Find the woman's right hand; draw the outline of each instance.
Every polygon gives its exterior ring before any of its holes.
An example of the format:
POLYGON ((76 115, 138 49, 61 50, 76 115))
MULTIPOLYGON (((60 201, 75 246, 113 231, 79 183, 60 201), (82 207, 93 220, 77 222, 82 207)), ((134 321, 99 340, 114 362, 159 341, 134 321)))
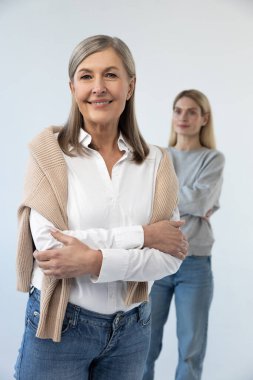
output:
POLYGON ((172 221, 164 220, 149 225, 143 226, 144 234, 144 246, 147 247, 156 249, 165 253, 167 253, 182 260, 185 258, 187 253, 189 244, 186 238, 180 229, 180 228, 186 221, 172 221))

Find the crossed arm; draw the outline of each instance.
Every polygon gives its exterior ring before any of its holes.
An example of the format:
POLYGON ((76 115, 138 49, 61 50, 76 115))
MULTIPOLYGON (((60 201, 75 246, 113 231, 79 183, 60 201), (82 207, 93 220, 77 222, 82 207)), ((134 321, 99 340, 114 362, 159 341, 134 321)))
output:
MULTIPOLYGON (((35 252, 34 256, 39 266, 43 271, 45 275, 55 276, 57 278, 63 278, 76 277, 87 274, 98 277, 100 273, 103 261, 103 253, 92 239, 91 235, 84 232, 79 234, 72 234, 78 236, 71 236, 71 231, 61 232, 52 228, 51 234, 55 240, 60 242, 53 247, 35 252)), ((177 258, 174 262, 185 259, 188 248, 188 243, 180 228, 184 223, 183 221, 169 221, 165 220, 142 227, 144 240, 143 247, 137 247, 140 249, 132 249, 133 255, 138 258, 141 254, 146 257, 150 254, 149 249, 153 249, 152 254, 145 264, 147 269, 153 260, 156 253, 161 256, 160 265, 164 263, 166 265, 165 255, 171 255, 177 258)), ((129 247, 121 247, 123 254, 129 247)), ((135 278, 140 280, 140 274, 138 273, 135 278)), ((96 235, 102 237, 102 230, 96 235)), ((113 245, 112 238, 107 244, 113 245)), ((135 279, 130 276, 130 281, 135 279)), ((160 278, 164 275, 159 274, 160 278)), ((135 265, 138 266, 138 260, 135 265)), ((109 235, 106 234, 107 240, 109 235)))

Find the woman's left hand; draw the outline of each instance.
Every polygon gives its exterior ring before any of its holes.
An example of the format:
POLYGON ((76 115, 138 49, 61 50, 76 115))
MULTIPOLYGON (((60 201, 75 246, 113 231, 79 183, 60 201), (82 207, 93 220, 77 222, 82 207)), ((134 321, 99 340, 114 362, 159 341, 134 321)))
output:
POLYGON ((70 278, 88 274, 99 276, 102 263, 102 255, 101 251, 92 249, 76 238, 66 235, 59 231, 51 231, 52 236, 64 245, 62 247, 41 251, 35 251, 34 256, 39 266, 45 275, 52 276, 59 278, 70 278))
POLYGON ((208 222, 209 222, 209 220, 213 212, 213 209, 211 209, 207 211, 206 215, 205 215, 201 218, 203 219, 208 222))

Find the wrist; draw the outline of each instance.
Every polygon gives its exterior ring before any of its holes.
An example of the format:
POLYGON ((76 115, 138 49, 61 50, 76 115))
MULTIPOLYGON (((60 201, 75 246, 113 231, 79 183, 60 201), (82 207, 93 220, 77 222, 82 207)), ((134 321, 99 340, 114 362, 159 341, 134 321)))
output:
POLYGON ((141 226, 143 227, 144 239, 143 247, 147 247, 151 248, 152 246, 152 228, 151 230, 150 225, 143 225, 145 226, 141 226))
POLYGON ((89 249, 89 265, 90 267, 89 272, 90 274, 98 277, 99 276, 102 264, 103 258, 102 252, 99 250, 89 249))

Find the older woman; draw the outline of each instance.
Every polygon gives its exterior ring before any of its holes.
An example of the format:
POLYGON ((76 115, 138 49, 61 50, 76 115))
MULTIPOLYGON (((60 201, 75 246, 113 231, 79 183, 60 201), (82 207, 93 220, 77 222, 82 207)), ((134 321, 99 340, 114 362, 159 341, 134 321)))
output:
POLYGON ((26 179, 25 198, 19 210, 20 228, 17 265, 19 291, 30 291, 26 315, 26 327, 16 367, 16 378, 25 380, 116 379, 134 380, 141 379, 150 339, 150 307, 148 296, 153 281, 177 271, 187 251, 188 244, 179 228, 183 222, 170 220, 177 219, 177 180, 169 156, 157 147, 147 145, 140 133, 136 121, 134 109, 135 69, 133 58, 127 46, 121 39, 98 35, 85 39, 74 50, 69 63, 70 88, 73 100, 70 114, 66 126, 47 128, 30 143, 31 159, 26 179))

